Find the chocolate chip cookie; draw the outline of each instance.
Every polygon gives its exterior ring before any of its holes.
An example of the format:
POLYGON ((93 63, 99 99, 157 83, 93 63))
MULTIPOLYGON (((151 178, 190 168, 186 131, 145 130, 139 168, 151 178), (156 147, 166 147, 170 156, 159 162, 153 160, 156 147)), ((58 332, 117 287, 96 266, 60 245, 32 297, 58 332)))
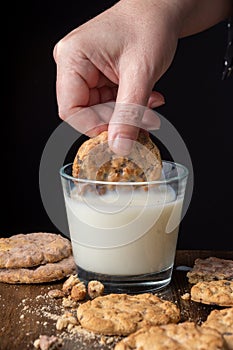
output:
POLYGON ((204 259, 199 259, 201 258, 196 259, 194 263, 194 267, 187 274, 187 275, 189 282, 193 284, 197 283, 201 281, 224 280, 233 280, 233 260, 227 259, 223 259, 215 257, 211 257, 204 259))
POLYGON ((207 319, 204 323, 203 321, 202 327, 209 327, 214 329, 220 332, 224 338, 227 344, 229 350, 233 350, 233 307, 228 307, 230 308, 225 308, 220 310, 216 309, 211 311, 207 318, 207 319))
POLYGON ((158 326, 145 327, 130 335, 122 340, 115 346, 114 350, 132 350, 130 349, 139 350, 185 350, 222 350, 227 349, 224 343, 224 339, 220 333, 214 329, 201 327, 192 322, 188 322, 178 323, 180 324, 170 324, 158 326))
POLYGON ((48 263, 30 268, 6 268, 0 269, 0 282, 3 282, 11 284, 30 284, 50 282, 63 279, 64 278, 75 272, 75 264, 74 259, 72 255, 61 260, 57 262, 52 263, 48 263))
POLYGON ((43 232, 34 232, 36 233, 20 234, 14 235, 9 238, 0 238, 0 268, 7 268, 11 269, 16 268, 29 268, 43 264, 51 263, 56 262, 68 257, 72 254, 72 250, 71 243, 68 239, 61 236, 60 234, 43 232))
POLYGON ((73 177, 102 181, 119 182, 119 181, 128 182, 140 182, 156 180, 160 178, 162 166, 162 162, 160 152, 157 146, 152 141, 147 132, 141 131, 140 130, 138 138, 134 143, 134 145, 130 154, 126 156, 120 156, 112 152, 108 144, 108 132, 104 131, 96 137, 90 139, 84 142, 78 150, 73 163, 72 173, 73 177))
POLYGON ((180 311, 175 304, 169 301, 163 300, 151 293, 146 293, 137 295, 119 294, 111 294, 97 297, 80 305, 77 310, 77 317, 82 327, 90 331, 107 335, 127 335, 147 325, 158 325, 170 323, 177 323, 180 319, 180 311))
POLYGON ((233 281, 223 280, 219 280, 217 281, 213 281, 207 282, 209 281, 197 282, 199 283, 193 285, 191 289, 191 300, 202 303, 206 304, 224 306, 233 306, 233 281))

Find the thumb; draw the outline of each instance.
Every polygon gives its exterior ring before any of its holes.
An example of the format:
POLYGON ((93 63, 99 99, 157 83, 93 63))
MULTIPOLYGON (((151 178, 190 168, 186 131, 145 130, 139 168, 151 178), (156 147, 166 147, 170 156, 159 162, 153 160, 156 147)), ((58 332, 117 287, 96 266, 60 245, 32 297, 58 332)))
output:
POLYGON ((152 79, 148 79, 148 71, 143 70, 138 64, 135 69, 132 64, 128 64, 127 69, 122 69, 123 73, 120 75, 118 92, 115 107, 108 128, 108 139, 109 145, 113 152, 123 156, 129 154, 138 135, 140 128, 148 129, 145 121, 150 120, 150 130, 152 125, 154 125, 154 129, 159 129, 160 122, 153 111, 151 110, 152 115, 148 117, 148 110, 147 106, 152 90, 154 84, 152 79), (146 114, 146 118, 142 118, 145 116, 146 114))
POLYGON ((123 156, 129 154, 133 146, 134 140, 136 140, 142 123, 141 123, 145 107, 136 104, 130 103, 118 103, 118 101, 115 105, 114 111, 109 124, 108 129, 108 140, 110 148, 116 153, 123 156))

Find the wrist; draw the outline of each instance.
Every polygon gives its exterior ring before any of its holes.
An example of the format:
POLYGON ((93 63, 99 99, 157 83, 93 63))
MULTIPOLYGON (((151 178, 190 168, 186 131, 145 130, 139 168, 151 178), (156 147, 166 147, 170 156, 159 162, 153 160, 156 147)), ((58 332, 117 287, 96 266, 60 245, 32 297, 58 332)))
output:
POLYGON ((148 21, 148 17, 150 17, 152 23, 155 22, 159 15, 162 20, 165 21, 172 30, 173 34, 179 36, 183 29, 183 23, 186 18, 190 16, 198 0, 135 0, 122 0, 118 3, 120 6, 122 11, 122 8, 127 16, 130 12, 132 16, 140 14, 142 16, 146 16, 148 21))
POLYGON ((181 29, 180 37, 184 37, 201 32, 207 29, 228 18, 233 15, 233 0, 203 0, 201 1, 195 0, 190 3, 190 10, 184 18, 181 29))
POLYGON ((179 38, 197 33, 202 31, 232 16, 233 14, 233 4, 232 0, 142 0, 122 0, 118 3, 123 3, 126 8, 126 14, 131 8, 131 11, 137 11, 143 15, 143 13, 149 12, 153 20, 153 16, 156 16, 158 11, 167 22, 169 22, 169 26, 179 38))

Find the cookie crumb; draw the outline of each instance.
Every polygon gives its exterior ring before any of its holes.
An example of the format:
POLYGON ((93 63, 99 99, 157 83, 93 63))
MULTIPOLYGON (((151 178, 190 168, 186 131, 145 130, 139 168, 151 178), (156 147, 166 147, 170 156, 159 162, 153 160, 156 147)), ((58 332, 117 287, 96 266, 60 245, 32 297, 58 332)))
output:
POLYGON ((76 325, 79 324, 79 323, 76 317, 75 317, 71 314, 73 313, 65 312, 62 316, 58 318, 56 324, 56 328, 57 330, 61 330, 65 328, 68 328, 66 329, 71 330, 75 324, 76 325))
POLYGON ((45 350, 55 350, 62 346, 62 340, 55 336, 40 335, 38 339, 35 340, 33 344, 36 349, 45 350))
POLYGON ((75 300, 71 299, 71 298, 70 294, 68 297, 64 297, 62 301, 62 305, 63 307, 72 308, 77 307, 77 302, 75 300))
POLYGON ((56 289, 52 289, 54 290, 49 290, 48 295, 49 297, 57 299, 61 298, 65 296, 65 294, 62 290, 56 289))
POLYGON ((186 292, 188 293, 184 293, 181 297, 181 299, 186 300, 184 301, 190 300, 190 293, 186 292))
POLYGON ((87 293, 85 284, 83 282, 79 282, 72 287, 70 296, 72 300, 76 301, 80 301, 85 299, 87 293))
POLYGON ((93 280, 88 283, 88 294, 91 299, 93 299, 99 296, 103 295, 104 291, 104 286, 100 281, 96 280, 93 280))
POLYGON ((39 338, 35 340, 33 344, 36 349, 39 349, 40 347, 40 339, 39 338))
POLYGON ((71 275, 70 275, 68 279, 63 283, 62 290, 66 295, 70 294, 72 287, 77 284, 81 282, 80 281, 77 275, 78 274, 73 274, 71 275))

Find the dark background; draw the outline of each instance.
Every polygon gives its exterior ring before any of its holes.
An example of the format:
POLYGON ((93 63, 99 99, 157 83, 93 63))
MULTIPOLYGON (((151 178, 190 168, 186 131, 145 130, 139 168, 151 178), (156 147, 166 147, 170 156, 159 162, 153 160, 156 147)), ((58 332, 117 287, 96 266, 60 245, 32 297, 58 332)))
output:
MULTIPOLYGON (((2 111, 2 205, 0 236, 5 237, 19 233, 42 231, 58 232, 45 211, 40 196, 38 175, 41 156, 44 147, 50 135, 62 121, 58 117, 55 91, 56 69, 52 53, 55 43, 73 29, 114 4, 114 1, 75 1, 63 2, 29 2, 26 7, 12 6, 2 14, 2 18, 6 16, 6 27, 2 36, 2 68, 4 107, 2 111)), ((232 208, 233 189, 232 178, 232 165, 233 137, 232 132, 233 120, 233 76, 222 82, 221 77, 227 36, 226 23, 222 22, 200 34, 180 40, 173 64, 156 85, 156 89, 164 94, 167 103, 157 110, 171 122, 181 135, 190 153, 194 171, 194 190, 191 204, 186 215, 182 221, 178 243, 178 249, 233 249, 232 208)))

